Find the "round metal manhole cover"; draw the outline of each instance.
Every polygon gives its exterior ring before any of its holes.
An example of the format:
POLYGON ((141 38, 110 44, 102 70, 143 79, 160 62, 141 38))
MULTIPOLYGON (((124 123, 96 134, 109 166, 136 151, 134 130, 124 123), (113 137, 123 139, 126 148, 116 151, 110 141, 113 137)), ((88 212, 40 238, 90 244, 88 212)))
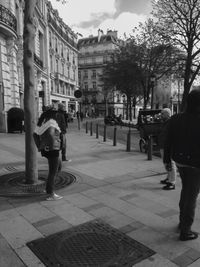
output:
MULTIPOLYGON (((0 195, 3 196, 9 195, 14 196, 26 196, 24 195, 31 196, 37 194, 44 194, 44 191, 48 174, 48 170, 39 170, 38 173, 38 182, 35 184, 27 184, 26 181, 25 176, 25 172, 19 172, 11 173, 4 175, 0 176, 0 195)), ((76 181, 76 177, 72 174, 67 172, 61 171, 56 178, 55 183, 55 190, 60 189, 66 187, 70 185, 76 181)))
POLYGON ((70 235, 72 236, 65 237, 61 240, 55 251, 55 256, 59 262, 65 266, 71 266, 76 267, 89 266, 87 267, 99 266, 110 263, 118 256, 122 253, 122 247, 114 240, 107 234, 95 232, 86 232, 82 233, 77 233, 70 235))

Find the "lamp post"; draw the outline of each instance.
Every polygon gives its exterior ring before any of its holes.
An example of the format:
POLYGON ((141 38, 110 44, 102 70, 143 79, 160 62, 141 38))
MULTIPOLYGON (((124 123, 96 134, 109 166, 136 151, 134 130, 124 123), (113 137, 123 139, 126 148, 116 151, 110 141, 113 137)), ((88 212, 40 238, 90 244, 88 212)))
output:
POLYGON ((153 73, 150 77, 151 91, 151 109, 153 109, 154 99, 154 87, 156 78, 154 74, 153 73))
POLYGON ((122 95, 123 99, 122 102, 123 100, 123 120, 125 117, 125 95, 126 94, 122 95))

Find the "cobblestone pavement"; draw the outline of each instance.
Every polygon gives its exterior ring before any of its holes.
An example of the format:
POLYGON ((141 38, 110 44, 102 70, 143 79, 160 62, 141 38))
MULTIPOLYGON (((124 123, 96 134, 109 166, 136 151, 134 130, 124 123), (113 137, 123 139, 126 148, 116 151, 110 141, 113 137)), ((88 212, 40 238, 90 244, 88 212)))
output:
MULTIPOLYGON (((120 230, 127 227, 127 235, 155 251, 155 255, 134 265, 138 267, 189 266, 195 267, 200 266, 200 239, 184 242, 178 240, 177 226, 178 220, 178 204, 180 192, 180 179, 177 180, 176 190, 168 191, 163 191, 160 182, 166 175, 160 158, 154 157, 152 161, 147 160, 146 154, 139 153, 137 148, 133 148, 131 152, 127 152, 124 144, 118 144, 114 147, 112 140, 103 141, 102 135, 97 139, 95 135, 86 134, 83 128, 79 130, 74 126, 69 126, 68 135, 68 157, 73 160, 68 163, 63 163, 63 169, 75 175, 78 179, 75 183, 57 192, 65 197, 57 202, 49 202, 45 200, 45 196, 26 198, 16 198, 0 197, 0 267, 45 266, 25 244, 28 242, 92 220, 96 218, 100 218, 107 223, 120 230)), ((24 134, 6 134, 0 133, 0 175, 24 170, 24 134)), ((200 232, 200 215, 198 202, 194 229, 200 232)), ((38 154, 39 169, 47 169, 47 162, 38 154)))

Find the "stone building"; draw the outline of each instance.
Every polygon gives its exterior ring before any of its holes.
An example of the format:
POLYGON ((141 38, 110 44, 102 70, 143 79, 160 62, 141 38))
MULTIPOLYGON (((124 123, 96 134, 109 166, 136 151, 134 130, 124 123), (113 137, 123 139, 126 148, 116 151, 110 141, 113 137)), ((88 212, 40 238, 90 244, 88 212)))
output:
MULTIPOLYGON (((44 0, 39 0, 36 5, 34 22, 35 28, 35 50, 34 57, 35 79, 35 99, 37 115, 38 117, 42 111, 42 107, 49 104, 61 102, 65 104, 67 111, 77 111, 78 107, 78 103, 74 96, 74 92, 78 87, 78 61, 77 38, 76 34, 65 24, 59 16, 58 12, 52 8, 50 1, 44 0)), ((23 111, 24 103, 24 84, 23 61, 23 22, 24 0, 0 0, 0 132, 8 132, 8 115, 11 109, 17 108, 23 111)))
POLYGON ((47 49, 49 52, 49 76, 48 74, 50 91, 49 95, 51 103, 57 104, 58 102, 62 102, 65 106, 67 111, 73 113, 78 110, 78 102, 74 96, 74 92, 78 89, 78 63, 77 36, 63 21, 59 16, 58 12, 52 8, 50 1, 47 5, 48 11, 48 36, 47 49))
POLYGON ((168 107, 172 110, 172 113, 178 113, 180 110, 180 106, 182 99, 184 84, 183 78, 178 78, 173 75, 169 76, 165 76, 160 79, 155 83, 154 88, 154 102, 153 100, 154 105, 153 108, 157 108, 157 109, 161 108, 168 107))
POLYGON ((108 108, 108 114, 114 113, 119 114, 115 112, 117 105, 123 105, 120 100, 121 96, 114 90, 110 90, 110 94, 108 95, 106 100, 105 94, 104 85, 101 80, 101 77, 103 73, 103 70, 106 64, 110 59, 112 52, 117 48, 116 44, 120 41, 117 36, 117 31, 108 30, 105 35, 102 30, 98 29, 98 36, 90 36, 87 38, 83 38, 79 39, 78 43, 79 51, 79 85, 81 90, 83 94, 81 101, 81 108, 83 112, 92 115, 94 114, 98 116, 101 115, 105 115, 106 108, 108 108))
POLYGON ((20 56, 19 47, 21 42, 21 38, 22 30, 20 26, 20 19, 22 10, 21 5, 21 1, 15 1, 1 0, 0 3, 0 132, 7 132, 7 113, 10 108, 15 107, 20 107, 21 103, 22 88, 21 87, 21 81, 19 73, 20 69, 20 65, 18 65, 17 61, 20 56))

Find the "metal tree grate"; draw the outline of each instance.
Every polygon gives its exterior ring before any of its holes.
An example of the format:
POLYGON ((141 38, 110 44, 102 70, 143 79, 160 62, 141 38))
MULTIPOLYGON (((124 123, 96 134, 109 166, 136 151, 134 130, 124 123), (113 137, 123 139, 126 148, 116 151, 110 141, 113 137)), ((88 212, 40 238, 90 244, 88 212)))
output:
MULTIPOLYGON (((26 184, 25 181, 25 172, 16 172, 7 174, 0 176, 0 196, 34 196, 40 194, 44 194, 45 185, 48 173, 48 171, 44 170, 39 170, 38 173, 38 183, 36 184, 26 184)), ((61 171, 56 178, 55 183, 55 190, 63 188, 67 186, 68 186, 76 181, 76 177, 72 174, 67 172, 61 171)))
POLYGON ((83 224, 52 235, 48 237, 40 239, 27 243, 28 246, 46 266, 80 267, 130 267, 146 258, 152 256, 155 252, 138 242, 129 237, 123 233, 100 220, 94 220, 94 221, 83 224))

